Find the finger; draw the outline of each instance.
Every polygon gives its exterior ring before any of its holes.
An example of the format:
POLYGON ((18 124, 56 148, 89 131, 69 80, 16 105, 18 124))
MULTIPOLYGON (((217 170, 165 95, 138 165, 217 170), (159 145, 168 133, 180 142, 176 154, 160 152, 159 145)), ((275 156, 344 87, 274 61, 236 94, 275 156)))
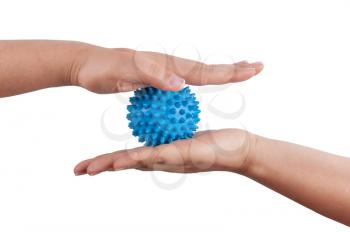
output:
POLYGON ((80 163, 75 166, 74 171, 75 175, 80 175, 87 174, 87 170, 91 163, 95 161, 97 159, 99 159, 109 155, 110 154, 105 154, 97 156, 95 158, 91 158, 80 162, 80 163))
POLYGON ((184 167, 184 159, 178 149, 176 145, 172 144, 165 144, 154 148, 142 147, 130 150, 125 151, 124 154, 119 157, 114 162, 113 166, 114 170, 120 170, 133 168, 138 169, 145 169, 166 171, 170 171, 180 166, 184 167), (166 169, 164 170, 164 166, 166 169))
POLYGON ((112 169, 114 160, 117 159, 121 152, 113 152, 115 153, 110 153, 102 155, 99 156, 94 158, 88 165, 86 169, 86 173, 90 175, 95 175, 100 173, 104 171, 108 171, 108 170, 112 169))
MULTIPOLYGON (((157 165, 153 165, 153 167, 142 167, 134 168, 141 171, 161 171, 175 173, 193 173, 198 172, 198 168, 196 168, 192 165, 178 165, 180 166, 173 165, 159 164, 155 164, 157 165)), ((211 171, 209 170, 200 170, 201 172, 206 171, 211 171)))
POLYGON ((184 76, 187 83, 195 85, 209 85, 213 84, 214 85, 225 84, 235 82, 239 82, 247 80, 262 71, 263 65, 260 63, 251 63, 253 64, 247 63, 249 64, 209 64, 211 65, 204 64, 195 69, 187 75, 184 76))
POLYGON ((139 147, 132 149, 123 151, 121 155, 116 159, 114 160, 113 167, 114 170, 121 170, 135 168, 145 167, 149 166, 149 164, 156 162, 157 152, 156 153, 157 148, 149 147, 139 147))
POLYGON ((261 62, 248 63, 248 62, 244 60, 245 61, 242 61, 235 63, 236 66, 242 68, 249 68, 249 66, 254 66, 255 68, 257 73, 256 74, 260 73, 263 69, 264 66, 263 65, 261 62))
POLYGON ((121 156, 117 159, 116 159, 112 165, 112 169, 115 171, 123 170, 127 169, 136 168, 139 166, 140 166, 138 162, 139 161, 137 161, 129 156, 130 155, 123 155, 125 156, 121 156))
POLYGON ((161 171, 166 172, 179 173, 183 173, 187 172, 182 164, 182 166, 166 165, 160 164, 156 164, 151 167, 142 167, 134 168, 141 171, 161 171))
POLYGON ((89 159, 85 160, 76 165, 74 169, 74 172, 76 176, 86 174, 86 170, 90 163, 93 159, 89 159))
POLYGON ((140 73, 141 77, 142 77, 143 83, 148 84, 155 87, 163 90, 174 91, 178 91, 182 89, 185 85, 185 79, 184 79, 173 72, 172 72, 165 67, 158 64, 150 60, 145 60, 144 63, 144 67, 145 73, 140 73))
POLYGON ((264 67, 263 63, 259 62, 255 62, 250 65, 253 65, 255 67, 256 71, 256 75, 260 73, 263 69, 264 67))
POLYGON ((150 57, 157 62, 163 61, 164 64, 164 57, 166 57, 166 65, 169 70, 174 73, 184 78, 188 84, 198 85, 219 84, 224 84, 232 82, 237 82, 246 80, 261 72, 263 68, 263 64, 261 62, 249 63, 247 61, 243 61, 236 64, 215 64, 210 65, 200 62, 177 57, 163 54, 159 53, 149 52, 143 52, 149 57, 150 57))

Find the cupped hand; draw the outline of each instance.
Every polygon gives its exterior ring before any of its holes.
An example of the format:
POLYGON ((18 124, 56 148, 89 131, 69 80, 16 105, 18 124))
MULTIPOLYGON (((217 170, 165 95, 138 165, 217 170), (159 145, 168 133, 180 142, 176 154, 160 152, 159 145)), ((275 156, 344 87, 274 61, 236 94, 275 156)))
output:
POLYGON ((235 129, 224 129, 199 132, 191 139, 178 140, 170 144, 166 144, 153 147, 140 147, 132 149, 119 151, 98 156, 81 162, 75 167, 74 171, 76 175, 81 175, 85 174, 94 175, 106 171, 115 171, 127 169, 137 169, 147 171, 164 171, 171 172, 188 173, 210 171, 231 171, 240 173, 244 172, 250 156, 254 149, 255 140, 255 136, 246 131, 235 129))
POLYGON ((253 63, 249 63, 245 61, 233 64, 226 64, 212 65, 159 53, 151 52, 144 52, 127 49, 112 49, 99 47, 90 45, 86 45, 76 56, 70 70, 70 81, 72 85, 77 85, 97 93, 112 93, 129 91, 134 90, 142 86, 153 86, 164 90, 177 91, 181 89, 185 84, 198 85, 206 85, 223 84, 247 80, 260 72, 263 68, 263 64, 259 62, 253 63))

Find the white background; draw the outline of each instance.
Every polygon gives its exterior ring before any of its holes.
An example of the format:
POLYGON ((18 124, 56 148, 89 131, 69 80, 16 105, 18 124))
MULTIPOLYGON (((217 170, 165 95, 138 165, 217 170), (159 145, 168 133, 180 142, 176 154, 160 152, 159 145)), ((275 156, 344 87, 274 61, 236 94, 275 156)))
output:
MULTIPOLYGON (((160 51, 209 62, 229 62, 247 59, 251 61, 260 60, 265 63, 265 70, 257 77, 244 83, 236 84, 219 92, 206 93, 200 88, 203 128, 208 124, 210 128, 242 127, 261 135, 302 144, 346 156, 350 155, 350 146, 348 140, 350 127, 349 86, 350 70, 349 66, 350 50, 349 40, 350 4, 348 0, 314 1, 297 0, 291 1, 213 1, 209 4, 202 1, 55 1, 12 1, 0 1, 0 39, 46 39, 77 40, 109 47, 126 47, 160 51), (231 120, 219 118, 207 110, 208 103, 216 96, 214 105, 224 110, 239 108, 241 94, 245 97, 246 107, 241 117, 231 120)), ((246 178, 232 173, 219 172, 184 176, 184 182, 175 189, 169 190, 162 188, 152 180, 151 174, 133 170, 92 176, 74 177, 72 169, 77 162, 96 155, 138 145, 133 137, 128 142, 112 139, 101 130, 101 119, 111 132, 121 134, 128 132, 125 105, 125 94, 122 99, 112 95, 97 95, 76 87, 67 87, 40 91, 15 97, 0 99, 0 231, 114 231, 118 230, 127 231, 235 231, 347 231, 346 227, 321 216, 246 178)), ((172 183, 182 178, 181 174, 155 173, 156 179, 164 183, 172 183)))

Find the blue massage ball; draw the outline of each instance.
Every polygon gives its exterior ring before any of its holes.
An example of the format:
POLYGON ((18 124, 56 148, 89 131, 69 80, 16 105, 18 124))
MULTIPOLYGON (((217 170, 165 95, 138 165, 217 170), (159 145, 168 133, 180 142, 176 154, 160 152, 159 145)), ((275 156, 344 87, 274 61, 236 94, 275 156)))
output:
POLYGON ((127 118, 130 122, 128 127, 133 130, 132 134, 138 137, 139 142, 145 142, 145 146, 156 146, 162 144, 168 144, 176 140, 191 138, 197 129, 198 129, 197 124, 200 120, 198 116, 200 112, 196 98, 194 93, 191 93, 190 88, 186 87, 177 92, 165 91, 152 87, 147 87, 139 89, 134 92, 134 96, 130 98, 130 105, 127 106, 128 111, 127 118))

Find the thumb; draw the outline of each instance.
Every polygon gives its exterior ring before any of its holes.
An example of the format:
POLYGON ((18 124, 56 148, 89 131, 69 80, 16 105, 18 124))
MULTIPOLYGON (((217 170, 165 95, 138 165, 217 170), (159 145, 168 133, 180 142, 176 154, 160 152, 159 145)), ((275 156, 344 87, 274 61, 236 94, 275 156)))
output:
POLYGON ((153 61, 146 59, 138 68, 138 77, 144 85, 150 85, 157 88, 164 90, 173 91, 178 91, 182 89, 185 85, 185 79, 184 79, 165 67, 160 65, 154 61, 153 61))

